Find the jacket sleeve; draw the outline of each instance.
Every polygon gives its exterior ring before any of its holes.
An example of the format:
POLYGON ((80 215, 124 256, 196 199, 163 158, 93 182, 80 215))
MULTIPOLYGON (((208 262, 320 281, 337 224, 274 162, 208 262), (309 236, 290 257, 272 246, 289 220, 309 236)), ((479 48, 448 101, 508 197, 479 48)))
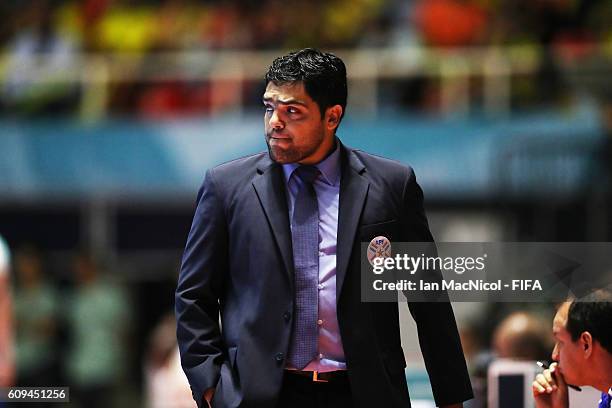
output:
POLYGON ((203 393, 210 388, 214 388, 219 380, 221 367, 225 360, 226 351, 223 345, 219 323, 219 301, 223 288, 223 281, 228 269, 228 235, 224 207, 214 181, 212 172, 208 171, 198 194, 197 206, 183 256, 175 297, 175 310, 177 322, 177 336, 181 357, 181 363, 190 384, 195 401, 201 406, 203 393))
MULTIPOLYGON (((473 398, 472 388, 452 307, 449 301, 437 301, 435 302, 409 302, 408 306, 411 314, 417 325, 419 343, 423 356, 437 407, 461 402, 473 398)), ((407 225, 403 226, 405 231, 411 231, 420 242, 434 242, 429 228, 423 205, 423 193, 416 181, 414 173, 411 168, 404 189, 404 203, 406 214, 407 225)))

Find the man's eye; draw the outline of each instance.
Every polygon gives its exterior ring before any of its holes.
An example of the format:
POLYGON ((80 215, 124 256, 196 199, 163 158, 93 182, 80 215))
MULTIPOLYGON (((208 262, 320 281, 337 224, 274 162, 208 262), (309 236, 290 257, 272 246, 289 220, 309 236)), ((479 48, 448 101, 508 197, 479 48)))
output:
POLYGON ((288 107, 287 110, 290 113, 299 113, 299 110, 293 107, 288 107))
POLYGON ((264 105, 264 110, 266 113, 271 112, 273 111, 273 107, 272 107, 269 105, 264 105))

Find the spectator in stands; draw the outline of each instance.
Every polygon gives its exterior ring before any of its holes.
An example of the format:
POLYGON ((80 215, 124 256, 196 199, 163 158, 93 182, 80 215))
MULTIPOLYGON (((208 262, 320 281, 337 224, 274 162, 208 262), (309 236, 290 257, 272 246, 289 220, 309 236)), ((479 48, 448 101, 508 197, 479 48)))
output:
POLYGON ((537 408, 569 408, 568 384, 579 386, 590 385, 603 393, 599 408, 610 408, 612 395, 612 288, 598 290, 580 299, 566 302, 561 305, 553 321, 553 332, 556 342, 552 354, 553 363, 550 368, 538 375, 533 383, 533 393, 537 408))
POLYGON ((121 380, 124 373, 125 357, 122 352, 125 348, 125 337, 129 315, 129 309, 125 296, 120 288, 100 277, 96 261, 89 254, 80 254, 75 258, 76 288, 67 309, 72 341, 72 347, 68 354, 67 363, 68 373, 75 400, 90 407, 113 407, 112 400, 116 384, 121 380))
POLYGON ((16 344, 17 377, 19 386, 45 386, 54 385, 53 381, 57 378, 55 344, 55 340, 57 329, 58 299, 55 288, 44 280, 42 260, 38 252, 29 246, 17 252, 15 261, 18 280, 14 297, 14 308, 17 339, 16 344))
POLYGON ((485 10, 475 1, 445 0, 420 0, 416 6, 415 21, 420 30, 424 42, 430 45, 437 46, 452 47, 472 45, 486 39, 484 35, 487 28, 487 15, 485 10))
POLYGON ((69 37, 62 35, 57 31, 53 20, 54 10, 47 0, 37 0, 30 3, 23 13, 25 28, 18 32, 13 41, 8 46, 8 58, 5 68, 5 74, 1 91, 2 105, 11 112, 30 116, 35 115, 65 114, 75 112, 78 100, 79 87, 74 81, 77 70, 77 45, 69 37))

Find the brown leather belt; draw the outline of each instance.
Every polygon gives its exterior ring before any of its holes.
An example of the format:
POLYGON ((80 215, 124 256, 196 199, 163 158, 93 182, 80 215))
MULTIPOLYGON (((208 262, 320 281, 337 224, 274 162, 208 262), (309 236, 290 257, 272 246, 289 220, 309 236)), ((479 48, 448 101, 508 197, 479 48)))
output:
POLYGON ((308 378, 314 382, 331 382, 340 380, 344 380, 348 379, 348 375, 346 370, 331 371, 327 372, 309 371, 285 370, 285 373, 308 378))

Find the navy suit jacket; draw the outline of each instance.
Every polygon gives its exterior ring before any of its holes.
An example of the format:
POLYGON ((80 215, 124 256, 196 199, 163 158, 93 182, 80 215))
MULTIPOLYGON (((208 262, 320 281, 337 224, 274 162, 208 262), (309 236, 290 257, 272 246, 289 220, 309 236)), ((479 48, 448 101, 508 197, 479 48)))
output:
MULTIPOLYGON (((200 407, 204 390, 214 387, 213 407, 274 407, 280 391, 287 352, 290 343, 294 305, 294 277, 289 219, 282 167, 270 159, 268 153, 260 153, 223 164, 208 171, 198 195, 197 206, 183 257, 176 293, 177 333, 183 368, 188 378, 194 398, 200 407)), ((360 242, 382 235, 393 241, 432 241, 423 207, 423 196, 412 169, 399 163, 341 145, 341 174, 337 239, 337 314, 355 406, 410 407, 404 369, 406 364, 400 341, 398 303, 361 303, 360 276, 360 242)), ((473 396, 452 309, 448 302, 409 303, 409 309, 417 324, 419 341, 437 405, 461 402, 473 396)))

